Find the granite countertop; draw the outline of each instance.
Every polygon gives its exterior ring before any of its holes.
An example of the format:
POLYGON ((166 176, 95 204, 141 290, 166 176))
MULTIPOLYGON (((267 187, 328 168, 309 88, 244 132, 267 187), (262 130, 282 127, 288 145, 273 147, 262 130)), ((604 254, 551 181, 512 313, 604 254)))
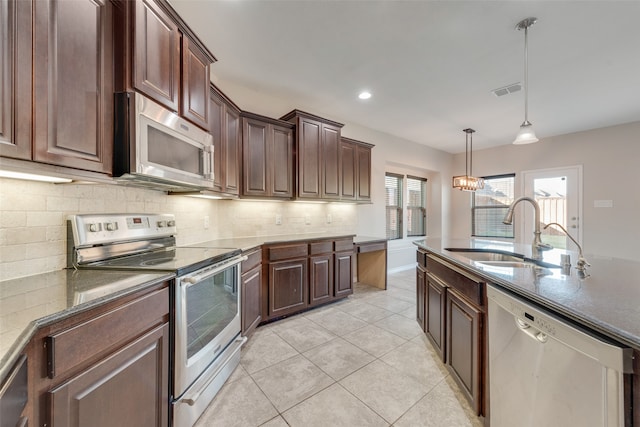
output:
POLYGON ((105 303, 121 296, 135 292, 147 286, 173 278, 174 274, 162 273, 143 273, 131 271, 97 270, 61 270, 52 272, 4 281, 0 281, 0 384, 2 382, 32 336, 39 328, 67 317, 105 303))
POLYGON ((505 288, 531 301, 535 302, 576 322, 634 348, 640 349, 640 262, 584 254, 591 266, 587 268, 588 278, 579 278, 575 266, 579 255, 575 252, 555 249, 543 252, 543 261, 560 265, 560 254, 570 254, 572 265, 568 275, 562 273, 561 269, 540 269, 501 267, 489 266, 466 258, 464 253, 448 251, 444 248, 466 248, 493 249, 518 253, 531 258, 531 245, 497 241, 461 239, 457 240, 445 240, 428 238, 413 242, 418 246, 440 256, 451 263, 470 270, 489 281, 505 288))

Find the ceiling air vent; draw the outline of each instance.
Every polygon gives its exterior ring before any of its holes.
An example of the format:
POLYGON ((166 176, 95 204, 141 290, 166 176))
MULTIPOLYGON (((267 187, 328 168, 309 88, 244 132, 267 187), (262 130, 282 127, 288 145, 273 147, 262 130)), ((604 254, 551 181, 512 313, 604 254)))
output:
POLYGON ((508 94, 520 91, 522 88, 522 86, 520 82, 516 82, 518 83, 511 84, 500 88, 495 89, 491 91, 496 97, 500 97, 508 94))

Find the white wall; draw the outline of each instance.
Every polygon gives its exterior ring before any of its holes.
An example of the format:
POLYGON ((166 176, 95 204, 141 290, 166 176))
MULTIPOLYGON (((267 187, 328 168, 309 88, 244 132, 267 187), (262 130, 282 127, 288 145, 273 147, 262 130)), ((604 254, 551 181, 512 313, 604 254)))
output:
MULTIPOLYGON (((372 151, 372 205, 357 205, 358 219, 357 231, 359 235, 378 237, 385 237, 385 200, 384 177, 386 171, 428 177, 427 232, 429 236, 438 237, 447 235, 449 228, 450 187, 452 160, 451 154, 364 127, 354 123, 346 123, 339 117, 332 116, 331 112, 316 111, 313 106, 305 105, 303 101, 298 105, 293 105, 280 99, 268 97, 256 90, 225 81, 216 80, 215 83, 244 110, 277 118, 294 109, 298 109, 346 124, 342 129, 342 136, 370 143, 376 145, 372 151)), ((416 238, 408 239, 389 241, 389 268, 396 268, 415 264, 415 247, 410 242, 416 238)))
MULTIPOLYGON (((473 172, 476 177, 516 172, 516 197, 519 197, 521 171, 578 165, 583 165, 583 196, 582 201, 583 223, 583 246, 586 253, 636 260, 640 260, 640 220, 640 189, 633 183, 637 180, 640 164, 640 122, 541 139, 538 143, 518 146, 510 145, 473 152, 473 172), (613 208, 594 208, 594 200, 613 200, 613 208)), ((452 237, 468 238, 470 234, 470 193, 455 191, 452 197, 452 237)), ((464 171, 464 153, 454 156, 454 172, 464 171)), ((525 236, 524 241, 529 242, 529 237, 525 236)))

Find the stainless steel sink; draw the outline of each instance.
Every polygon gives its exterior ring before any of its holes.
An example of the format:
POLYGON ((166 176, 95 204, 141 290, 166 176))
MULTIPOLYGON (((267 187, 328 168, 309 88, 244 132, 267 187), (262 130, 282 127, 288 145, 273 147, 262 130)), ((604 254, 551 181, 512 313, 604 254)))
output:
POLYGON ((484 265, 498 267, 523 268, 543 267, 546 268, 561 268, 560 266, 542 261, 527 258, 523 255, 499 250, 472 248, 444 248, 448 251, 457 253, 461 256, 484 265))

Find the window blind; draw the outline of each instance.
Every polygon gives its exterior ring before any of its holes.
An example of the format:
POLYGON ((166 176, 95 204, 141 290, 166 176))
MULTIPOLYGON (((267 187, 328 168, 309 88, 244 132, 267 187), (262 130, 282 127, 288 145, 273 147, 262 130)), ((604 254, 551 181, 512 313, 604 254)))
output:
POLYGON ((504 175, 484 177, 485 181, 484 189, 473 192, 472 209, 472 235, 479 237, 495 237, 514 238, 514 229, 513 225, 506 225, 501 222, 514 199, 514 192, 515 174, 508 175, 504 175))

